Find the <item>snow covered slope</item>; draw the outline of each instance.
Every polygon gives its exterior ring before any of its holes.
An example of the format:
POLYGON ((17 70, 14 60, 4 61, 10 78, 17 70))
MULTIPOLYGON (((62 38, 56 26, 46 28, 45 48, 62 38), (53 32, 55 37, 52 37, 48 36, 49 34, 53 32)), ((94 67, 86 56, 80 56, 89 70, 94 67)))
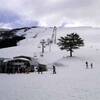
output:
MULTIPOLYGON (((18 43, 18 46, 14 47, 7 48, 3 49, 0 50, 0 57, 13 58, 11 57, 23 55, 29 56, 33 56, 31 57, 37 56, 39 60, 40 58, 41 60, 40 54, 41 56, 41 46, 40 41, 43 39, 47 40, 49 38, 50 40, 51 36, 52 38, 53 28, 48 28, 40 27, 38 28, 31 28, 26 31, 24 30, 23 29, 18 31, 17 34, 22 34, 20 35, 24 34, 26 38, 26 39, 23 40, 18 43)), ((83 49, 88 47, 88 49, 93 48, 97 49, 96 50, 100 49, 98 48, 100 40, 99 38, 100 36, 99 32, 100 34, 100 29, 96 28, 57 28, 57 39, 61 37, 61 36, 65 36, 67 34, 74 32, 78 33, 84 40, 85 44, 85 47, 82 48, 83 51, 83 49)), ((42 62, 47 63, 52 63, 60 59, 61 59, 62 56, 68 55, 69 54, 64 51, 61 51, 57 45, 52 45, 51 48, 51 53, 50 51, 50 47, 48 46, 46 46, 45 51, 44 57, 42 57, 42 62)), ((74 54, 76 57, 77 50, 76 50, 74 54)), ((81 52, 81 49, 78 51, 81 52)))
POLYGON ((13 57, 19 55, 25 55, 32 56, 37 55, 38 59, 41 63, 45 63, 49 66, 52 67, 49 65, 56 64, 57 74, 53 75, 52 73, 52 69, 47 72, 43 73, 42 75, 37 73, 23 74, 17 74, 11 75, 1 74, 0 77, 0 100, 100 100, 100 76, 99 78, 100 72, 100 29, 98 28, 58 28, 57 31, 57 38, 61 37, 59 36, 64 36, 69 33, 74 32, 78 33, 84 40, 85 44, 85 46, 75 51, 72 58, 68 57, 69 53, 65 51, 61 51, 57 45, 52 45, 50 53, 49 48, 50 47, 46 47, 44 57, 40 57, 41 49, 42 48, 39 48, 40 44, 40 40, 43 39, 51 38, 53 29, 51 28, 41 28, 37 29, 31 29, 23 33, 24 34, 26 34, 26 39, 18 43, 18 46, 9 48, 3 49, 0 50, 0 56, 3 57, 13 57), (88 61, 89 63, 89 69, 86 69, 86 67, 85 62, 88 61), (93 69, 90 68, 90 63, 93 63, 93 69), (34 38, 33 38, 35 34, 39 34, 34 38))

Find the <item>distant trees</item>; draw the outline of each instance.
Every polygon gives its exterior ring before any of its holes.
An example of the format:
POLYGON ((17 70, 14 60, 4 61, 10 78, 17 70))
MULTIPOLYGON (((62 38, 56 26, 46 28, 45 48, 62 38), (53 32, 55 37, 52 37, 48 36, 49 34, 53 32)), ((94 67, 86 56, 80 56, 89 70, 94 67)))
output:
POLYGON ((62 37, 59 39, 57 40, 59 40, 58 45, 58 47, 59 45, 61 50, 66 50, 70 52, 70 57, 72 57, 72 53, 74 49, 79 49, 79 47, 84 46, 84 42, 82 38, 80 38, 80 36, 76 33, 70 33, 72 34, 67 34, 67 36, 63 37, 62 37))
POLYGON ((23 39, 24 39, 26 38, 22 35, 20 35, 20 36, 15 33, 17 32, 10 31, 6 31, 2 33, 0 33, 0 48, 4 48, 8 47, 17 46, 17 42, 23 39))
POLYGON ((8 38, 0 40, 0 48, 4 48, 8 47, 17 46, 17 42, 23 39, 25 39, 25 37, 21 36, 15 36, 11 38, 8 38))

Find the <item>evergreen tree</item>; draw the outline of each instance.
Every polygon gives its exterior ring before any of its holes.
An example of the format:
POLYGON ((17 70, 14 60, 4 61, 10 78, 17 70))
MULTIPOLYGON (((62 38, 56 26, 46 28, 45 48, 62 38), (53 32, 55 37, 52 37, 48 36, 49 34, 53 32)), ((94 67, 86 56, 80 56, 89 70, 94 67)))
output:
POLYGON ((59 39, 57 40, 59 40, 58 45, 59 45, 61 50, 66 50, 70 52, 70 57, 72 57, 73 48, 74 49, 79 49, 79 47, 84 46, 84 42, 77 33, 70 33, 72 34, 67 34, 67 36, 63 37, 62 37, 59 39))

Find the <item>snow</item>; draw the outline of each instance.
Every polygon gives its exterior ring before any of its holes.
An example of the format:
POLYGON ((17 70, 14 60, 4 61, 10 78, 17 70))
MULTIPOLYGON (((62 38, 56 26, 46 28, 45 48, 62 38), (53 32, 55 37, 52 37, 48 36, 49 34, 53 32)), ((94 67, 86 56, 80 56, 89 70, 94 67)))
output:
POLYGON ((38 74, 37 72, 33 73, 25 74, 0 74, 0 100, 100 100, 100 76, 99 78, 100 72, 100 43, 100 38, 99 40, 100 34, 100 29, 94 28, 61 28, 57 29, 57 38, 61 37, 59 36, 64 36, 68 33, 75 32, 79 34, 84 40, 85 44, 85 46, 79 49, 74 51, 72 59, 66 51, 61 51, 58 46, 54 45, 51 46, 51 52, 48 47, 45 48, 45 52, 43 57, 40 56, 41 52, 41 48, 38 48, 41 39, 46 39, 51 37, 52 33, 52 28, 41 28, 39 29, 31 29, 24 33, 22 34, 26 34, 26 39, 19 42, 18 45, 19 46, 2 49, 0 51, 0 57, 11 58, 15 56, 26 55, 24 56, 29 56, 33 57, 35 54, 40 62, 48 65, 49 69, 48 71, 43 73, 44 74, 38 74), (52 65, 55 64, 57 70, 57 74, 52 74, 52 65), (89 65, 89 69, 86 69, 86 67, 85 62, 88 61, 89 65), (39 33, 37 37, 36 38, 32 38, 32 37, 35 33, 39 33), (90 64, 93 63, 93 69, 91 69, 90 64), (27 33, 30 32, 29 34, 27 33))

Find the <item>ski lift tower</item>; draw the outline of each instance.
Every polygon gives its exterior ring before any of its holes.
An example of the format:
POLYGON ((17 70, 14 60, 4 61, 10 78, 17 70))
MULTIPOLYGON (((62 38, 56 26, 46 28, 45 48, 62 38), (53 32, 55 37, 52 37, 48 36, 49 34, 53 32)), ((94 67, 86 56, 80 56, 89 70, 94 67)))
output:
POLYGON ((55 25, 53 29, 52 40, 54 44, 56 44, 56 40, 57 32, 57 27, 55 25))
POLYGON ((42 57, 44 53, 45 43, 46 43, 44 39, 43 38, 40 42, 42 46, 42 57))

